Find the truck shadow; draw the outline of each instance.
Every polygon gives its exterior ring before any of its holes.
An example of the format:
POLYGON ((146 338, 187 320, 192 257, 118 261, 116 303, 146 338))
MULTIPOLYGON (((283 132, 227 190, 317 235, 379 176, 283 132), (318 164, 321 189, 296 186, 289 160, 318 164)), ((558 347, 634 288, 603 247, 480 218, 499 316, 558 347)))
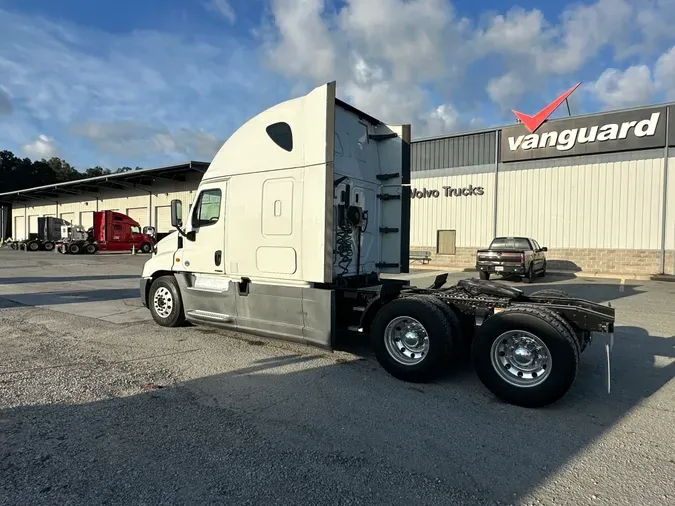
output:
POLYGON ((126 299, 134 299, 140 304, 139 294, 138 289, 117 288, 105 289, 90 289, 84 288, 80 290, 22 293, 4 294, 0 292, 0 298, 31 306, 44 306, 59 305, 77 303, 97 302, 116 301, 126 299))
MULTIPOLYGON (((78 405, 54 404, 0 410, 0 421, 8 438, 0 439, 5 477, 0 498, 20 497, 27 502, 75 503, 84 504, 158 502, 186 503, 321 504, 484 504, 490 501, 517 502, 560 473, 588 473, 575 458, 588 451, 638 406, 675 378, 673 336, 659 338, 638 327, 617 326, 613 362, 612 394, 605 392, 604 348, 596 342, 582 355, 577 381, 563 401, 543 409, 527 410, 498 401, 480 384, 467 364, 431 384, 408 384, 388 376, 368 353, 356 353, 350 358, 310 350, 305 353, 272 347, 268 358, 252 361, 233 371, 182 382, 134 395, 78 405), (656 362, 665 356, 670 365, 656 362)), ((649 423, 669 424, 669 413, 653 411, 649 423)), ((270 346, 274 342, 263 338, 248 341, 251 346, 270 346)), ((612 284, 611 301, 621 295, 612 284)), ((588 294, 588 286, 574 287, 588 294)))
MULTIPOLYGON (((490 280, 498 282, 508 282, 516 284, 520 288, 521 285, 526 286, 534 286, 544 284, 554 283, 566 280, 572 280, 577 278, 572 272, 560 271, 558 272, 548 272, 545 277, 540 278, 536 277, 533 284, 526 283, 521 277, 516 275, 508 276, 509 275, 504 276, 492 275, 490 280)), ((475 277, 478 277, 477 273, 475 277)))
POLYGON ((568 260, 560 259, 553 259, 549 258, 547 261, 547 268, 552 271, 563 271, 575 273, 577 272, 581 272, 582 268, 574 262, 568 260))
POLYGON ((611 396, 603 390, 602 348, 591 348, 584 356, 576 386, 563 401, 546 409, 526 410, 498 402, 472 377, 447 379, 434 384, 410 385, 387 376, 371 359, 339 360, 325 366, 326 354, 289 354, 256 361, 230 372, 189 381, 132 396, 79 405, 24 406, 0 411, 0 420, 5 431, 3 468, 6 476, 0 495, 34 501, 84 504, 156 502, 188 503, 323 504, 358 502, 366 504, 484 504, 488 501, 517 501, 567 466, 646 398, 656 393, 675 376, 674 366, 656 367, 654 356, 675 357, 671 343, 637 328, 619 327, 615 362, 618 375, 611 396))

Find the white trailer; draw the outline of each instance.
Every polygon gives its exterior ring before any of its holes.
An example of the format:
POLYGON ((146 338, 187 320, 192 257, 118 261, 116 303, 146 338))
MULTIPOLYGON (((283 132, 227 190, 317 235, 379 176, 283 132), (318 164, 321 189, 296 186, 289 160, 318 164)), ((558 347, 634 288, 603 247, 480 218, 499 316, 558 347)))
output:
POLYGON ((182 202, 173 200, 171 222, 176 231, 161 240, 143 269, 140 289, 141 299, 159 325, 172 327, 191 322, 333 349, 345 332, 355 331, 369 336, 380 364, 393 376, 408 381, 430 381, 451 366, 452 360, 470 347, 477 374, 486 387, 501 399, 522 406, 542 406, 563 397, 575 379, 580 355, 595 331, 613 336, 614 309, 549 290, 527 297, 519 290, 498 283, 468 279, 454 286, 444 286, 448 275, 439 276, 433 286, 425 289, 412 288, 407 282, 380 276, 408 272, 410 205, 410 125, 388 125, 336 98, 336 85, 332 81, 303 96, 275 105, 246 122, 222 145, 203 177, 194 200, 183 221, 182 202))

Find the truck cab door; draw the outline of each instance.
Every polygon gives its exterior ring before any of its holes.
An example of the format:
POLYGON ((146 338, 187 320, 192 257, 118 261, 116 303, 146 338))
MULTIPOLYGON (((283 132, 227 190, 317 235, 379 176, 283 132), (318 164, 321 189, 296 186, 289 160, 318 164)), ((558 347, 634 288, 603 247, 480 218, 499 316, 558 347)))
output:
POLYGON ((185 224, 185 231, 189 238, 183 238, 183 248, 177 252, 180 266, 176 265, 175 269, 191 275, 176 276, 180 286, 186 314, 190 318, 201 320, 211 323, 220 323, 226 326, 235 325, 236 301, 235 296, 236 284, 227 277, 224 247, 225 241, 227 181, 221 181, 201 185, 195 200, 189 211, 185 224))

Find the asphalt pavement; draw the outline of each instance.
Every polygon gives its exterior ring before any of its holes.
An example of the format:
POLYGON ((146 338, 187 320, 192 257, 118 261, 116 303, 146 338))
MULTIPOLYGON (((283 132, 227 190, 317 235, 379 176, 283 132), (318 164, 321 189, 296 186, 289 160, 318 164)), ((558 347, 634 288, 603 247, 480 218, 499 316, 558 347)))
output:
MULTIPOLYGON (((384 373, 366 347, 353 343, 334 353, 257 337, 199 327, 167 329, 156 326, 138 300, 138 276, 146 256, 112 255, 77 256, 0 251, 0 504, 293 504, 436 505, 467 504, 672 505, 675 501, 675 311, 675 283, 548 276, 534 285, 514 284, 526 292, 552 286, 591 300, 612 303, 618 314, 611 394, 606 394, 604 349, 596 342, 583 354, 577 382, 562 401, 545 409, 529 410, 498 402, 478 381, 467 363, 433 384, 406 384, 384 373)), ((417 285, 431 284, 434 273, 422 272, 412 275, 417 285)), ((473 274, 451 273, 450 281, 473 274)))

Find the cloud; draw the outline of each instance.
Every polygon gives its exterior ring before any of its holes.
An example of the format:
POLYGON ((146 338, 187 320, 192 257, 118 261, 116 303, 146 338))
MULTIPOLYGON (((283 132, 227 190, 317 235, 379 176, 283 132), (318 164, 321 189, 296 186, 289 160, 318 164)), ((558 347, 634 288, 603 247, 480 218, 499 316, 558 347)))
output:
POLYGON ((575 4, 564 8, 558 24, 553 24, 537 9, 527 11, 521 8, 513 8, 504 15, 496 15, 487 22, 487 27, 479 31, 476 37, 476 52, 481 55, 498 54, 504 58, 508 68, 502 75, 492 78, 488 84, 488 93, 493 101, 505 109, 514 106, 515 102, 530 91, 539 90, 544 83, 559 76, 570 76, 570 84, 580 80, 576 77, 590 65, 597 64, 602 65, 608 54, 618 62, 631 55, 645 55, 641 52, 670 39, 665 30, 652 31, 651 27, 661 16, 675 16, 675 5, 672 1, 620 0, 598 0, 591 5, 575 4))
POLYGON ((509 109, 533 111, 580 80, 586 83, 571 99, 574 113, 675 98, 675 55, 670 28, 675 21, 674 0, 594 0, 543 9, 503 6, 470 19, 457 13, 456 6, 467 9, 462 3, 445 0, 269 0, 260 25, 252 27, 237 19, 231 1, 203 0, 192 9, 204 18, 204 6, 231 23, 238 21, 238 30, 219 30, 207 23, 202 31, 189 24, 190 8, 181 9, 181 24, 162 31, 146 29, 108 33, 89 27, 0 10, 0 24, 4 29, 0 44, 0 113, 11 111, 12 129, 0 129, 0 145, 19 150, 42 135, 57 139, 64 156, 76 166, 86 166, 103 159, 115 166, 150 166, 187 158, 208 160, 223 141, 245 121, 267 107, 329 81, 337 80, 339 97, 388 123, 413 123, 413 137, 435 135, 514 121, 509 109))
POLYGON ((656 89, 664 93, 666 100, 671 101, 675 101, 675 45, 670 50, 664 53, 656 62, 654 72, 654 84, 656 89))
POLYGON ((70 129, 73 134, 91 141, 101 150, 110 153, 138 156, 149 153, 161 155, 183 160, 194 155, 200 159, 211 160, 224 141, 212 134, 204 131, 195 131, 184 128, 170 129, 129 121, 121 121, 105 123, 89 122, 74 126, 70 129))
POLYGON ((655 95, 660 94, 667 100, 675 100, 675 45, 659 57, 652 68, 645 64, 632 66, 622 70, 611 68, 606 69, 595 82, 591 83, 591 91, 604 107, 613 109, 648 104, 655 95))
POLYGON ((234 23, 236 19, 236 15, 234 10, 230 4, 228 0, 209 0, 206 4, 206 8, 211 11, 217 13, 227 19, 230 23, 234 23))
POLYGON ((8 93, 2 88, 0 88, 0 115, 8 115, 12 113, 13 109, 10 97, 8 93))
POLYGON ((59 151, 54 140, 46 135, 41 135, 36 139, 29 143, 23 144, 22 149, 23 153, 30 158, 38 160, 43 158, 48 159, 57 155, 59 151))
MULTIPOLYGON (((17 147, 40 134, 58 137, 65 157, 75 165, 85 167, 101 157, 100 150, 113 150, 113 165, 162 165, 166 153, 183 153, 183 157, 197 159, 209 153, 210 141, 202 142, 211 138, 225 139, 240 125, 259 111, 285 98, 288 90, 257 63, 257 48, 223 34, 214 39, 205 36, 140 30, 127 33, 111 34, 67 23, 57 23, 41 18, 0 11, 0 24, 3 28, 3 36, 0 40, 0 71, 4 87, 11 96, 14 106, 13 127, 26 135, 17 147), (126 123, 151 125, 158 136, 154 142, 147 141, 148 151, 121 152, 115 143, 86 144, 76 137, 62 137, 61 132, 86 123, 121 124, 126 123), (161 148, 172 143, 166 136, 173 136, 174 149, 161 148)), ((8 147, 16 142, 11 132, 0 132, 0 143, 8 147)))
MULTIPOLYGON (((268 66, 298 85, 298 90, 330 80, 337 79, 339 95, 387 122, 412 122, 414 136, 431 135, 441 129, 454 130, 477 124, 476 118, 485 111, 485 97, 498 106, 489 121, 505 114, 533 92, 562 91, 587 75, 597 78, 599 69, 607 68, 608 57, 618 63, 631 56, 647 56, 671 37, 669 29, 661 20, 675 18, 675 3, 671 0, 599 0, 590 4, 573 4, 564 8, 558 19, 547 19, 542 10, 513 7, 505 13, 487 13, 475 21, 458 16, 450 2, 443 0, 346 0, 337 6, 321 0, 272 0, 270 18, 260 32, 268 66)), ((630 103, 651 100, 658 89, 643 84, 628 92, 627 81, 612 101, 630 103)), ((608 73, 598 86, 607 100, 619 84, 617 74, 608 73)), ((645 78, 632 69, 629 76, 645 78)))

